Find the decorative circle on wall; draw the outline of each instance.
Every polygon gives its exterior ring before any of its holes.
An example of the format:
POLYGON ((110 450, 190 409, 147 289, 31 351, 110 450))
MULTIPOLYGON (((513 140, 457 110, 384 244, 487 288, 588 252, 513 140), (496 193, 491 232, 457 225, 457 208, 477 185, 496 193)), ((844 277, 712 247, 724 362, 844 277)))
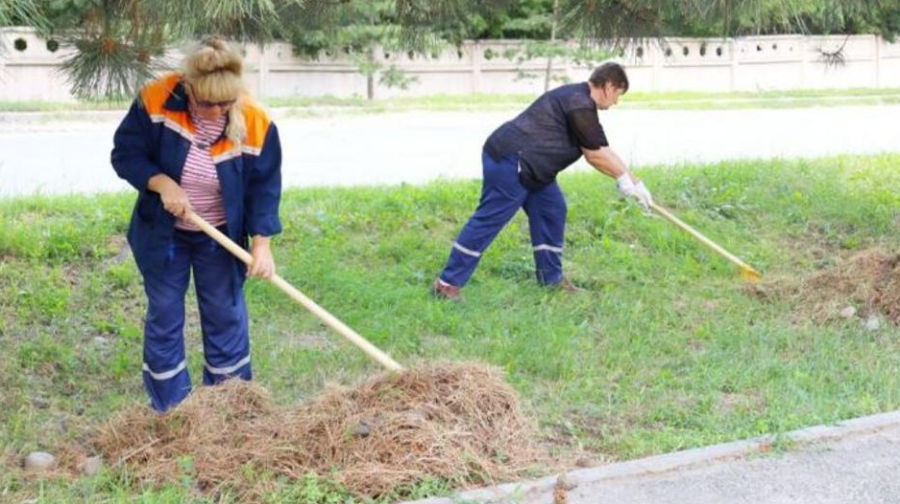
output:
POLYGON ((17 38, 14 42, 14 47, 17 51, 22 52, 26 50, 28 46, 28 44, 26 40, 22 38, 17 38))
POLYGON ((52 53, 56 52, 59 49, 60 45, 58 41, 54 39, 49 39, 46 43, 46 49, 52 53))

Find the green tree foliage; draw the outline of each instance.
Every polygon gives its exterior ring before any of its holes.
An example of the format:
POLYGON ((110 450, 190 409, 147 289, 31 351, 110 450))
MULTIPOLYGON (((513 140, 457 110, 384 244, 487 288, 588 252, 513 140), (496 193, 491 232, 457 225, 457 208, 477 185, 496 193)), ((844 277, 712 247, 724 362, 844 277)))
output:
POLYGON ((501 13, 515 8, 522 0, 394 0, 397 14, 397 21, 404 31, 404 41, 414 47, 421 44, 423 39, 428 40, 436 37, 456 43, 461 42, 462 38, 473 18, 481 16, 489 18, 497 16, 501 13))
MULTIPOLYGON (((341 37, 357 39, 354 45, 371 40, 395 41, 405 47, 421 48, 434 38, 435 30, 447 31, 464 24, 467 14, 508 4, 512 0, 394 0, 388 1, 346 0, 0 0, 0 26, 23 24, 41 27, 44 34, 51 34, 76 50, 63 68, 77 96, 86 97, 120 98, 134 93, 139 85, 156 71, 173 63, 164 60, 165 49, 180 41, 208 34, 216 34, 242 41, 264 43, 277 35, 291 34, 302 28, 312 31, 303 44, 336 45, 332 35, 344 26, 347 13, 375 14, 370 23, 368 16, 356 21, 356 27, 345 30, 341 37)), ((381 78, 386 85, 403 86, 409 83, 397 70, 385 69, 381 78)), ((360 68, 372 73, 372 58, 360 68)))
POLYGON ((855 0, 824 2, 818 2, 811 0, 796 0, 790 3, 789 15, 795 17, 805 32, 826 34, 833 33, 849 34, 868 33, 879 34, 890 40, 894 40, 900 31, 900 0, 855 0))
POLYGON ((63 68, 76 95, 85 98, 95 97, 120 98, 132 95, 139 85, 159 70, 175 63, 164 58, 166 49, 183 40, 213 33, 234 39, 261 43, 272 39, 281 23, 280 9, 297 4, 302 0, 34 0, 43 23, 42 33, 54 36, 75 49, 74 54, 64 62, 63 68))
MULTIPOLYGON (((551 9, 549 16, 537 10, 533 11, 529 19, 518 22, 510 20, 503 25, 511 30, 527 29, 539 37, 525 40, 519 47, 508 49, 503 56, 514 61, 520 66, 517 75, 517 79, 525 79, 536 78, 542 75, 544 82, 544 91, 549 90, 551 81, 566 81, 565 76, 555 76, 553 71, 555 62, 559 60, 573 62, 578 65, 591 65, 611 56, 610 51, 582 41, 580 45, 573 46, 565 38, 559 40, 560 24, 560 0, 552 0, 551 9), (523 70, 523 63, 534 60, 539 59, 547 61, 542 74, 523 70), (549 24, 549 39, 543 39, 541 31, 545 26, 549 24)), ((539 7, 538 2, 533 2, 532 7, 539 7)))
POLYGON ((34 0, 0 0, 0 27, 5 26, 13 26, 17 25, 26 26, 36 26, 41 27, 46 22, 34 0))
POLYGON ((367 78, 367 97, 374 100, 376 76, 382 86, 406 89, 415 80, 409 78, 395 65, 386 65, 379 56, 403 53, 428 57, 439 52, 448 43, 460 43, 468 34, 465 28, 473 16, 495 15, 505 7, 515 3, 508 0, 496 0, 485 2, 465 0, 371 0, 367 1, 343 1, 329 9, 320 9, 311 16, 301 8, 289 9, 284 15, 293 21, 287 24, 285 35, 291 41, 296 53, 311 58, 340 55, 353 61, 359 72, 367 78))
MULTIPOLYGON (((136 86, 156 69, 167 64, 162 58, 166 46, 210 32, 245 41, 263 43, 275 37, 288 35, 302 53, 342 46, 366 55, 366 47, 380 45, 406 51, 427 51, 426 47, 441 40, 459 44, 464 38, 578 39, 590 44, 674 35, 725 36, 761 33, 877 33, 891 39, 900 31, 900 0, 0 0, 0 26, 32 25, 77 49, 65 68, 77 95, 115 97, 133 93, 136 86)), ((388 82, 403 83, 397 72, 386 69, 381 75, 388 82)), ((370 57, 363 69, 369 73, 374 68, 370 57)))
POLYGON ((706 7, 719 16, 695 16, 698 10, 702 11, 704 6, 698 3, 694 10, 672 9, 665 13, 665 34, 701 37, 727 35, 779 34, 800 32, 810 34, 877 34, 891 40, 900 32, 900 0, 764 0, 739 3, 729 6, 725 0, 714 2, 705 3, 706 7))
POLYGON ((891 39, 900 29, 900 1, 896 0, 630 0, 562 0, 563 23, 566 28, 593 40, 621 40, 629 38, 668 36, 735 36, 753 34, 798 33, 818 34, 841 33, 876 33, 891 39))
POLYGON ((45 13, 48 18, 50 34, 76 50, 61 66, 76 96, 87 98, 98 96, 121 98, 133 93, 137 86, 165 64, 162 60, 166 47, 176 39, 166 23, 173 6, 167 5, 162 8, 151 8, 144 3, 134 0, 54 0, 44 3, 45 13))
POLYGON ((455 42, 467 39, 518 39, 545 40, 551 38, 553 23, 553 10, 554 0, 521 0, 514 2, 505 9, 496 9, 484 12, 470 13, 467 17, 467 22, 457 30, 448 32, 447 36, 455 42))
MULTIPOLYGON (((398 14, 392 2, 376 0, 365 2, 345 2, 327 11, 320 11, 317 16, 304 17, 298 12, 285 12, 286 16, 298 21, 285 27, 287 37, 291 42, 296 53, 315 59, 322 57, 342 56, 350 59, 367 79, 367 98, 372 101, 375 96, 375 78, 380 75, 380 82, 388 87, 407 88, 413 81, 394 65, 386 66, 377 53, 382 50, 385 54, 406 50, 410 45, 403 28, 398 23, 398 14)), ((436 42, 427 43, 420 38, 420 52, 436 42)))

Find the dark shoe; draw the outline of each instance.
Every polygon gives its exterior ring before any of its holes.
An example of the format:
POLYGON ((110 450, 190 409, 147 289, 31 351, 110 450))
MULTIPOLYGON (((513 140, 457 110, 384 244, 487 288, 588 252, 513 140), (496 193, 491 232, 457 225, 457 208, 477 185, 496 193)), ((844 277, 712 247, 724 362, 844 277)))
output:
POLYGON ((438 299, 444 299, 452 301, 461 301, 462 297, 460 293, 461 288, 456 286, 451 285, 444 282, 439 278, 434 281, 431 291, 432 296, 438 299))
POLYGON ((554 284, 554 288, 555 287, 570 294, 575 294, 584 293, 586 290, 577 286, 567 277, 563 277, 558 283, 554 284))

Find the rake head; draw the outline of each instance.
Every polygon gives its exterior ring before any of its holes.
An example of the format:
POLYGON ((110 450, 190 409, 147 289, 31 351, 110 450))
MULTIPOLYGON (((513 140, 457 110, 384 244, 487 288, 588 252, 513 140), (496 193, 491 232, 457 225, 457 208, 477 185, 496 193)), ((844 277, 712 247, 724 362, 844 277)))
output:
POLYGON ((751 283, 755 284, 760 282, 762 278, 762 274, 754 268, 745 265, 740 267, 740 274, 741 278, 751 283))

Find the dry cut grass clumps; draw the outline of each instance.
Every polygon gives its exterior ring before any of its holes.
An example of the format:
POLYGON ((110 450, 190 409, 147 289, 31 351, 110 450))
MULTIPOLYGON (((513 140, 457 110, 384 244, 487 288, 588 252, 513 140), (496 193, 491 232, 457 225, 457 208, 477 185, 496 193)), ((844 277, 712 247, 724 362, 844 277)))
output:
POLYGON ((119 414, 100 428, 95 443, 107 464, 127 464, 132 475, 143 482, 164 484, 178 481, 189 472, 201 489, 211 489, 235 478, 241 468, 248 464, 263 467, 270 462, 271 454, 279 442, 281 413, 274 406, 267 392, 257 384, 235 380, 231 380, 217 387, 204 387, 197 390, 183 403, 165 415, 159 415, 147 406, 136 406, 119 414))
POLYGON ((315 400, 290 411, 274 407, 266 391, 256 384, 233 380, 220 386, 199 388, 184 403, 164 416, 143 408, 128 409, 102 427, 96 443, 108 464, 124 463, 138 480, 154 484, 182 482, 187 471, 200 490, 212 493, 226 488, 246 500, 255 500, 272 487, 271 478, 252 477, 262 473, 297 481, 311 472, 333 479, 358 496, 377 497, 427 478, 441 478, 461 487, 515 478, 540 459, 532 425, 522 414, 516 393, 496 370, 473 364, 439 364, 377 376, 352 389, 331 389, 315 400))
POLYGON ((798 300, 804 315, 820 321, 825 321, 838 318, 842 311, 850 307, 859 308, 859 315, 880 315, 895 324, 900 324, 900 255, 890 253, 882 249, 877 248, 860 252, 833 267, 809 277, 789 282, 781 290, 798 300))

